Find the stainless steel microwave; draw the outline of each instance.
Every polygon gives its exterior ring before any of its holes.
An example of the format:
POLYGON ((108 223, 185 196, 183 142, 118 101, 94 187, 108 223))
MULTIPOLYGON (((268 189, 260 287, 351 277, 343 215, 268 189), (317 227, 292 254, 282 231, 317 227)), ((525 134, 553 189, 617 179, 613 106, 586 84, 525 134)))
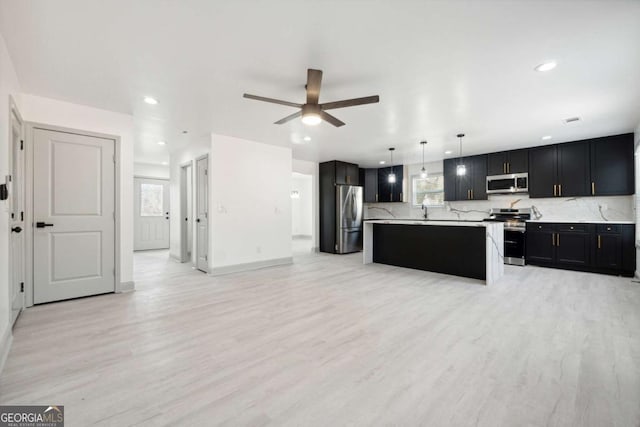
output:
POLYGON ((518 173, 516 174, 512 174, 488 176, 486 179, 486 184, 487 194, 514 193, 528 193, 528 173, 518 173))

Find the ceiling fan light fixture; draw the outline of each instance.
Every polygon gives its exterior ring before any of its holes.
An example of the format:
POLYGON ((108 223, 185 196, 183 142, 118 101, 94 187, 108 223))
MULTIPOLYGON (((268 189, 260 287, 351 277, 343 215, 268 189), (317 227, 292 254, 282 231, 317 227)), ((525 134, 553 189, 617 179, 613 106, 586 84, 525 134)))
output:
POLYGON ((303 124, 314 126, 319 124, 322 120, 319 114, 315 113, 306 113, 308 114, 303 114, 302 119, 303 124))

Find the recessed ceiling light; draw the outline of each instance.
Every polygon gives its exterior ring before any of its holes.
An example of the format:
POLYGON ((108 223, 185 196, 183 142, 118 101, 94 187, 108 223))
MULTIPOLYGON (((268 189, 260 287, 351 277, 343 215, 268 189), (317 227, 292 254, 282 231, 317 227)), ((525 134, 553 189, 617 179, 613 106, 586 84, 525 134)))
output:
POLYGON ((380 163, 378 164, 384 164, 387 162, 383 160, 382 160, 378 162, 380 163))
POLYGON ((446 149, 445 154, 450 154, 453 152, 451 150, 447 150, 446 149))
POLYGON ((311 141, 311 137, 307 136, 306 135, 303 139, 303 140, 309 142, 307 141, 311 141))
POLYGON ((157 141, 158 145, 166 145, 166 142, 164 141, 158 141, 158 143, 157 141))
POLYGON ((549 135, 545 135, 547 136, 544 136, 540 139, 545 140, 549 140, 553 137, 549 135))
POLYGON ((154 98, 149 96, 145 96, 147 97, 144 97, 144 102, 151 105, 157 105, 158 103, 158 101, 154 98))
POLYGON ((541 72, 545 72, 550 71, 557 67, 557 63, 554 61, 549 61, 541 64, 535 67, 535 70, 541 72))
POLYGON ((165 161, 165 162, 160 163, 163 165, 168 165, 169 163, 165 161))

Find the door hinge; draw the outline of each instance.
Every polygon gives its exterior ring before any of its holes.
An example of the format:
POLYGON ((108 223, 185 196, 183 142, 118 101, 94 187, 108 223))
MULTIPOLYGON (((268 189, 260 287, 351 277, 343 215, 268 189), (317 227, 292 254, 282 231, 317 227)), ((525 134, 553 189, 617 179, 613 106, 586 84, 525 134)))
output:
POLYGON ((24 211, 21 211, 20 216, 20 220, 23 221, 24 221, 24 211))
POLYGON ((113 163, 116 163, 116 157, 114 154, 113 159, 113 163))
POLYGON ((22 139, 20 142, 20 150, 24 150, 24 142, 22 139))
POLYGON ((208 255, 205 255, 204 257, 207 262, 208 260, 208 255))
POLYGON ((208 175, 208 169, 205 169, 204 171, 204 175, 208 175))
POLYGON ((23 293, 24 293, 24 282, 21 282, 20 285, 20 292, 23 293))
POLYGON ((11 219, 15 219, 15 217, 14 213, 11 213, 11 219))

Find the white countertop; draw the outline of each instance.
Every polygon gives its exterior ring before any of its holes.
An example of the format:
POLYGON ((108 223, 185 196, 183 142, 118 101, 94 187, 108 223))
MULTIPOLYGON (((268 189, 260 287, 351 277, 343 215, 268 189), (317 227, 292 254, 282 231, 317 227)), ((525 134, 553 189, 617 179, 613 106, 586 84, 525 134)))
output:
POLYGON ((609 221, 601 220, 574 220, 570 219, 564 220, 558 219, 560 220, 551 220, 542 219, 538 220, 527 220, 526 222, 550 223, 572 223, 585 224, 583 223, 590 224, 635 224, 635 221, 617 221, 613 220, 609 221))
POLYGON ((475 221, 448 221, 409 219, 379 219, 377 220, 364 220, 365 223, 372 224, 387 224, 410 225, 455 226, 480 227, 485 227, 497 224, 501 224, 503 223, 475 221))

